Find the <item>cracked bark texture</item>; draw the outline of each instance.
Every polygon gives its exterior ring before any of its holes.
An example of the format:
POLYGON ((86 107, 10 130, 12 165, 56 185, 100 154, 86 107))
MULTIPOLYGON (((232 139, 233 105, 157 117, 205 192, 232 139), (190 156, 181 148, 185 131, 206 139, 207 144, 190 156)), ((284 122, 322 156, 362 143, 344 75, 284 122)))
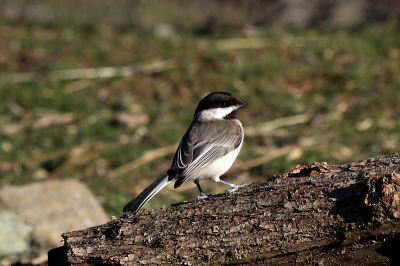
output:
POLYGON ((176 204, 166 209, 143 211, 136 214, 124 214, 119 218, 102 225, 84 230, 64 233, 64 246, 49 252, 49 265, 138 265, 142 264, 157 265, 171 264, 176 265, 200 265, 245 264, 281 265, 297 263, 299 265, 400 265, 400 183, 400 153, 389 155, 341 165, 329 165, 325 163, 315 163, 309 166, 297 166, 284 175, 276 176, 270 181, 260 184, 250 184, 229 195, 217 195, 201 201, 176 204))

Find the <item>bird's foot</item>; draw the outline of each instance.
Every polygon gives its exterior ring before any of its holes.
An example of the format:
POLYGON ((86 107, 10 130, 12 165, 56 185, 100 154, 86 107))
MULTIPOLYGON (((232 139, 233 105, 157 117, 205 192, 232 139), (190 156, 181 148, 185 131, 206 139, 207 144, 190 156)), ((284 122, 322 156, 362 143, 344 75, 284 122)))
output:
POLYGON ((230 184, 231 188, 226 190, 225 193, 227 195, 236 191, 238 188, 248 185, 247 183, 241 185, 233 184, 231 186, 230 184))
POLYGON ((197 196, 195 200, 196 200, 196 201, 205 199, 209 197, 209 196, 213 196, 213 194, 210 194, 208 195, 203 192, 201 192, 200 195, 197 196))

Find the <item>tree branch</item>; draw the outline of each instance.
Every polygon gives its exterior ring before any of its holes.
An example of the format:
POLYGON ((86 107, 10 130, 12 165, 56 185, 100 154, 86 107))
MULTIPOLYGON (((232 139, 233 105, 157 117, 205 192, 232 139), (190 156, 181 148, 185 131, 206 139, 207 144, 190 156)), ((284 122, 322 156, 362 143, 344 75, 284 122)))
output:
POLYGON ((49 251, 49 265, 79 265, 85 263, 91 265, 100 265, 106 263, 121 265, 155 264, 192 265, 203 264, 208 265, 262 263, 272 265, 289 263, 310 264, 330 263, 334 265, 346 264, 359 265, 367 265, 378 262, 392 263, 399 259, 398 250, 390 252, 394 243, 400 243, 400 153, 337 166, 324 163, 315 163, 310 166, 297 166, 286 174, 274 177, 271 181, 260 184, 251 184, 229 195, 217 195, 201 201, 180 203, 165 209, 146 211, 142 211, 136 214, 126 214, 103 225, 79 231, 63 233, 64 247, 49 251), (64 264, 50 264, 54 259, 64 256, 64 264))

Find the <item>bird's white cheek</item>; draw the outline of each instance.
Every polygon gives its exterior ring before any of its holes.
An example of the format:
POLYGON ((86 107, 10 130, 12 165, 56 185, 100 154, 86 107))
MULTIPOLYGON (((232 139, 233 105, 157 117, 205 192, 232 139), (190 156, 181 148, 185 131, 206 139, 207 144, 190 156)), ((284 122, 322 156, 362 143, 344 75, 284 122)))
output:
POLYGON ((209 120, 210 119, 222 119, 229 114, 235 110, 237 109, 233 106, 234 107, 221 108, 217 108, 205 110, 202 111, 195 115, 199 119, 209 120))

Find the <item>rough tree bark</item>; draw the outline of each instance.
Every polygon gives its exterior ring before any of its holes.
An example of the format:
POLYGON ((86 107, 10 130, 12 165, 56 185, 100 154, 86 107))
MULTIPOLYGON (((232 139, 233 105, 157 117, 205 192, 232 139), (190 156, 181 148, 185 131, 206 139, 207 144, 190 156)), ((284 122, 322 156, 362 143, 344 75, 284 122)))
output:
POLYGON ((165 209, 146 211, 142 211, 136 214, 126 214, 103 225, 82 230, 63 234, 64 246, 49 252, 49 265, 130 265, 151 264, 195 265, 248 264, 281 265, 287 264, 306 265, 400 265, 400 201, 400 153, 337 166, 324 163, 315 163, 310 166, 297 166, 285 175, 277 176, 265 183, 248 185, 229 195, 217 195, 201 201, 177 204, 165 209))

